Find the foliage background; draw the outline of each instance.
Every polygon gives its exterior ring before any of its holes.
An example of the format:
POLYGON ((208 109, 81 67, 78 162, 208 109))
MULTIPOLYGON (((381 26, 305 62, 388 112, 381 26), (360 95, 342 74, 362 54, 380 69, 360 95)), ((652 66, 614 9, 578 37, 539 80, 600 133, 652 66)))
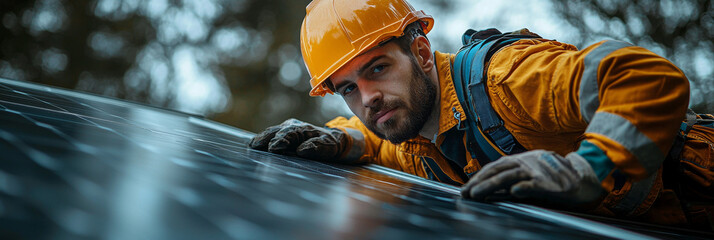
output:
MULTIPOLYGON (((292 117, 319 124, 339 115, 350 115, 339 97, 312 98, 307 95, 309 89, 308 78, 299 50, 299 29, 309 0, 5 0, 0 3, 0 77, 34 82, 94 93, 197 114, 251 131, 257 131, 292 117)), ((581 48, 603 39, 619 39, 643 46, 670 59, 683 69, 690 79, 692 88, 691 107, 700 112, 714 112, 714 3, 710 0, 643 0, 621 1, 609 0, 575 1, 559 0, 535 1, 411 0, 416 9, 423 9, 436 18, 436 28, 429 36, 436 50, 453 53, 459 46, 459 37, 465 29, 496 27, 502 30, 512 30, 525 27, 546 37, 574 44, 581 48)))

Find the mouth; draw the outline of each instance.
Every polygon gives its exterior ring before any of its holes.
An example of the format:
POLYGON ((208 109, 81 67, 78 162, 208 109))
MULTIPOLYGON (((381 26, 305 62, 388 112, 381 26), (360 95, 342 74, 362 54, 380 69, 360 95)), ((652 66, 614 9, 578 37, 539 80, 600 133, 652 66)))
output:
POLYGON ((383 123, 390 119, 393 115, 395 112, 397 108, 394 108, 390 109, 381 111, 376 114, 375 113, 374 119, 376 119, 376 123, 379 124, 383 123))

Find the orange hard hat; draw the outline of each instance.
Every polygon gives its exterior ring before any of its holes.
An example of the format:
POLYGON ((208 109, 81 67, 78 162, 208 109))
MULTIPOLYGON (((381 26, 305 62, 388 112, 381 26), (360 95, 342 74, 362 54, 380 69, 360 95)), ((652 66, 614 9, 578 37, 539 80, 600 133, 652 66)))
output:
POLYGON ((428 33, 433 26, 433 18, 422 11, 417 11, 405 0, 314 0, 306 7, 306 15, 302 24, 300 38, 302 55, 311 78, 310 82, 312 89, 309 96, 322 96, 333 92, 323 83, 328 77, 355 57, 365 52, 385 40, 403 35, 403 32, 407 25, 416 21, 422 21, 423 33, 428 33))

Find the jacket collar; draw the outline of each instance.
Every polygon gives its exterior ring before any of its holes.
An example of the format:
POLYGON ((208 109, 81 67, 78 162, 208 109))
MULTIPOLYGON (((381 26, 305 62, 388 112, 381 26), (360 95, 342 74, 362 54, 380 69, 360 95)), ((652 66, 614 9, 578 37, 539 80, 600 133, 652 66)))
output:
POLYGON ((439 78, 440 96, 440 107, 439 128, 437 136, 434 140, 437 146, 440 145, 444 138, 443 134, 449 130, 457 126, 461 122, 466 121, 466 115, 458 99, 452 77, 452 66, 455 56, 454 54, 442 53, 437 51, 435 54, 435 61, 437 66, 437 70, 439 78))

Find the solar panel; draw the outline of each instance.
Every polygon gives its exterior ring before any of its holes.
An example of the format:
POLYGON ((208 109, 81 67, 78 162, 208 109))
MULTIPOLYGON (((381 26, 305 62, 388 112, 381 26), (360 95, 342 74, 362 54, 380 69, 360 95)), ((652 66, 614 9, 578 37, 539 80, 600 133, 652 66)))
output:
MULTIPOLYGON (((246 147, 246 143, 253 134, 192 115, 98 96, 23 82, 0 79, 0 231, 1 236, 13 238, 42 238, 65 239, 89 238, 132 239, 207 239, 230 238, 252 239, 415 238, 564 239, 601 239, 606 238, 649 239, 647 235, 524 204, 507 203, 489 204, 460 199, 456 187, 429 181, 378 166, 348 166, 311 161, 253 150, 246 147)), ((644 233, 659 237, 683 237, 670 232, 658 233, 651 230, 644 233)))

